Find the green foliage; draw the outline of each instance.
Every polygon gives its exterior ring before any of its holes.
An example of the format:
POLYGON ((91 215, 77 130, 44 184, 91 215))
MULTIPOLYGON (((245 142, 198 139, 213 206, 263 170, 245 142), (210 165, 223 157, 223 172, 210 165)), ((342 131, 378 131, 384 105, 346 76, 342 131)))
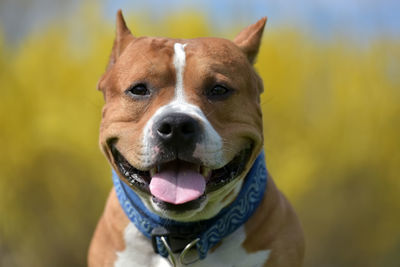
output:
MULTIPOLYGON (((265 145, 269 169, 281 189, 294 204, 303 223, 308 243, 306 266, 394 266, 399 262, 400 234, 398 227, 400 220, 399 182, 400 144, 400 75, 400 49, 398 41, 382 39, 361 49, 339 37, 335 43, 320 43, 297 31, 268 29, 255 67, 264 79, 265 90, 262 99, 264 113, 265 145)), ((111 182, 108 164, 98 149, 97 138, 103 98, 96 90, 96 84, 105 67, 113 39, 113 28, 89 12, 84 12, 73 22, 61 22, 42 32, 33 33, 17 47, 9 48, 0 37, 0 81, 1 91, 0 120, 2 151, 0 155, 0 266, 85 266, 86 250, 96 223, 101 213, 111 182)), ((139 16, 135 21, 128 21, 134 34, 188 37, 214 35, 199 13, 187 15, 177 14, 155 24, 139 16)))
POLYGON ((400 221, 399 183, 400 143, 399 135, 400 115, 400 81, 398 77, 400 54, 398 43, 390 40, 378 40, 363 51, 354 46, 339 39, 337 43, 321 44, 295 33, 281 32, 267 35, 257 65, 265 84, 264 102, 265 144, 270 171, 275 177, 280 188, 293 200, 306 231, 308 246, 308 261, 306 266, 395 266, 399 261, 398 251, 400 244, 400 233, 397 229, 400 221))

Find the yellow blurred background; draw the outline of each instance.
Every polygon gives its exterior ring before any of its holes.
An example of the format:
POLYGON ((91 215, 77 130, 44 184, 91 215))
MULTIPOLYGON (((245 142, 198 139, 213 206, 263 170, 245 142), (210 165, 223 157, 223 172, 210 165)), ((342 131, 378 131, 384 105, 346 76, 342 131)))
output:
MULTIPOLYGON (((295 25, 277 25, 270 19, 255 67, 263 78, 265 89, 262 100, 264 114, 265 146, 268 168, 280 188, 293 204, 302 222, 306 234, 307 244, 306 266, 400 266, 400 39, 388 34, 376 35, 360 42, 354 40, 348 34, 337 32, 332 38, 322 39, 295 25)), ((110 167, 98 148, 97 138, 103 100, 101 93, 96 90, 96 83, 105 68, 114 36, 114 22, 103 18, 100 8, 91 2, 85 2, 66 17, 52 18, 50 23, 20 35, 9 42, 5 25, 0 25, 0 137, 1 142, 0 165, 0 266, 85 266, 88 244, 112 184, 110 167)), ((243 27, 256 21, 258 16, 245 23, 234 21, 230 27, 216 30, 204 12, 185 9, 166 14, 155 20, 144 11, 130 10, 124 14, 134 35, 157 35, 187 38, 214 35, 231 38, 243 27)))

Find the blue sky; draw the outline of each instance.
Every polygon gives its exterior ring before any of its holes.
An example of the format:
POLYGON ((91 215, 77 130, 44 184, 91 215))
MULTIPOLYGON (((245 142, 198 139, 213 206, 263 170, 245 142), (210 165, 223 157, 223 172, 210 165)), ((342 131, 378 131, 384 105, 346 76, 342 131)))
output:
POLYGON ((380 35, 384 35, 400 39, 400 0, 249 0, 245 1, 233 0, 149 0, 145 1, 139 0, 66 0, 1 0, 0 5, 0 25, 8 40, 17 40, 31 31, 48 25, 52 20, 62 17, 71 17, 79 6, 88 1, 100 5, 101 15, 114 24, 115 11, 120 8, 127 12, 134 13, 149 12, 149 16, 161 22, 162 18, 172 13, 189 9, 202 12, 217 31, 221 31, 233 25, 246 25, 264 16, 269 18, 268 25, 273 28, 288 27, 296 27, 306 32, 312 33, 321 38, 329 38, 338 32, 343 33, 356 40, 364 41, 380 35))
POLYGON ((121 7, 132 12, 141 10, 146 4, 152 16, 159 17, 179 10, 192 9, 202 11, 215 26, 221 28, 228 27, 233 21, 239 24, 246 25, 264 16, 268 16, 270 25, 291 27, 296 26, 323 37, 333 32, 343 32, 358 36, 363 39, 382 34, 400 37, 400 0, 294 0, 249 0, 245 1, 223 0, 212 0, 192 1, 172 0, 168 1, 156 0, 140 1, 118 0, 106 0, 104 8, 106 15, 113 17, 117 9, 121 7))

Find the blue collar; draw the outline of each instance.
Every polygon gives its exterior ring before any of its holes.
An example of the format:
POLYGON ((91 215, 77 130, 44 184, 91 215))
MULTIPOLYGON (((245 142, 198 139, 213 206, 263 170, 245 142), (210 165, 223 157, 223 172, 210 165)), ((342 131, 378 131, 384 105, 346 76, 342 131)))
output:
POLYGON ((116 193, 122 208, 128 217, 143 234, 152 240, 155 251, 164 257, 168 257, 169 254, 161 239, 162 236, 166 236, 171 232, 177 234, 177 242, 179 243, 180 237, 188 237, 186 240, 192 240, 198 238, 196 245, 199 258, 203 259, 206 257, 208 250, 218 243, 222 239, 232 233, 245 223, 254 212, 263 198, 267 182, 267 171, 265 165, 264 153, 261 152, 246 177, 243 186, 236 199, 229 205, 220 211, 217 215, 210 219, 196 222, 180 222, 160 217, 147 209, 138 196, 129 186, 120 180, 117 174, 113 170, 113 180, 116 193))

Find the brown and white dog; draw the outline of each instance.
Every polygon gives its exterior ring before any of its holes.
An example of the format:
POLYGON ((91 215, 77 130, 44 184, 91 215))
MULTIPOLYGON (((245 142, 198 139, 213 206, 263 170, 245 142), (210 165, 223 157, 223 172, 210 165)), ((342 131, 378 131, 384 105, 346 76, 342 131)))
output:
MULTIPOLYGON (((100 130, 100 143, 103 151, 121 181, 127 184, 138 196, 148 211, 160 217, 179 222, 197 222, 212 218, 233 202, 240 192, 247 174, 263 148, 262 118, 260 100, 264 85, 252 66, 258 52, 266 18, 242 30, 233 41, 217 38, 178 39, 145 37, 134 37, 127 27, 120 10, 117 15, 117 26, 116 37, 108 66, 98 85, 105 99, 100 130)), ((209 250, 206 258, 194 262, 189 266, 301 266, 304 253, 304 240, 299 221, 290 204, 276 187, 272 179, 268 177, 265 192, 252 216, 230 235, 225 237, 209 250)), ((88 261, 90 266, 171 266, 170 260, 154 252, 151 240, 139 231, 123 211, 114 188, 110 194, 103 214, 97 227, 90 247, 88 261)), ((183 265, 179 260, 175 260, 177 266, 183 265)), ((179 253, 175 253, 175 259, 179 259, 179 253)))

